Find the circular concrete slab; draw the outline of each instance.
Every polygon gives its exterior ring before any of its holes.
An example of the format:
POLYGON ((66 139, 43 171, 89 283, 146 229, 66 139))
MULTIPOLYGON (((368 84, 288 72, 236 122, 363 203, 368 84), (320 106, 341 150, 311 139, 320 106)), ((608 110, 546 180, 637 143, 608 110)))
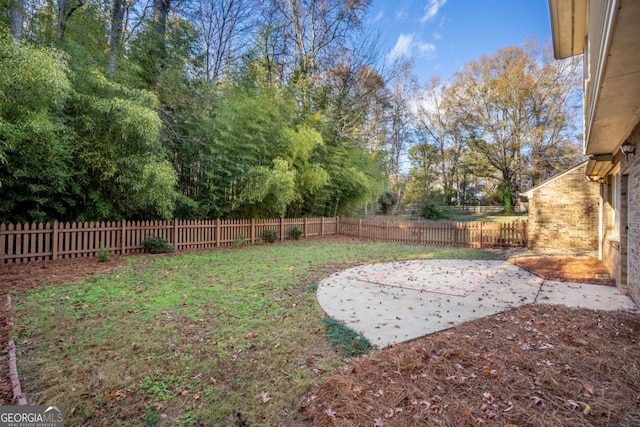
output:
POLYGON ((576 301, 583 303, 586 308, 602 308, 602 301, 595 303, 596 307, 587 306, 594 301, 594 292, 611 307, 626 309, 636 309, 630 299, 619 294, 616 288, 593 285, 582 285, 577 289, 551 282, 549 290, 545 288, 543 279, 505 261, 471 260, 412 260, 355 267, 332 275, 320 282, 317 292, 318 301, 327 314, 359 332, 381 348, 455 326, 461 323, 497 313, 516 306, 535 302, 542 295, 541 302, 560 303, 571 301, 574 306, 580 306, 576 301), (574 294, 584 288, 590 292, 584 297, 574 294), (594 291, 593 286, 600 288, 594 291))

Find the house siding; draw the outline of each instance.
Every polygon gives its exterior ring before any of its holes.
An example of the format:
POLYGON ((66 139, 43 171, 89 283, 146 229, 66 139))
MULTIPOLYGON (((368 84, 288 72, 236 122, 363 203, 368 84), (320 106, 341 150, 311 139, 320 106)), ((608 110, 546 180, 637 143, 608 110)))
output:
POLYGON ((586 163, 561 177, 533 190, 529 200, 529 211, 528 228, 529 246, 535 248, 569 248, 582 251, 597 251, 598 247, 599 205, 599 184, 588 180, 586 176, 586 163))

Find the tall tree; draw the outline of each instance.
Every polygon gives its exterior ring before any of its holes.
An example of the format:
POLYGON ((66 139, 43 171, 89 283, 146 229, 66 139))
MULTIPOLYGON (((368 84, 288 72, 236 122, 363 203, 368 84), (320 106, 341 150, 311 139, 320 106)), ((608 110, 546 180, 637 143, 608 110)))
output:
POLYGON ((243 47, 247 45, 250 34, 255 25, 255 2, 248 0, 199 0, 195 8, 194 19, 199 30, 203 46, 203 70, 207 81, 216 82, 223 76, 229 74, 233 66, 237 64, 243 52, 243 47))
POLYGON ((110 31, 109 38, 109 52, 108 73, 111 78, 113 78, 116 72, 118 58, 120 54, 125 12, 126 12, 126 0, 113 0, 110 31))
POLYGON ((519 189, 528 164, 539 160, 542 153, 535 149, 545 146, 546 150, 562 145, 569 137, 569 126, 573 111, 565 96, 553 97, 564 90, 570 92, 576 87, 574 78, 560 79, 562 75, 574 72, 551 61, 544 63, 532 45, 524 47, 512 47, 498 50, 494 55, 482 57, 465 65, 462 71, 457 72, 451 89, 453 93, 451 107, 455 115, 463 120, 468 131, 474 136, 468 140, 470 148, 482 156, 493 169, 486 175, 494 177, 496 172, 502 183, 505 211, 511 211, 513 198, 519 189))
POLYGON ((24 20, 25 9, 24 0, 11 0, 10 15, 10 23, 11 33, 17 41, 22 41, 23 36, 24 20))
POLYGON ((435 163, 439 173, 438 182, 442 188, 445 204, 453 203, 459 204, 464 200, 460 196, 461 185, 463 181, 461 177, 462 167, 461 161, 466 145, 466 138, 460 118, 455 115, 453 110, 449 108, 448 104, 455 95, 451 90, 450 84, 434 77, 425 87, 420 98, 417 115, 417 132, 421 144, 429 144, 433 146, 436 159, 435 163))
POLYGON ((390 100, 390 127, 388 137, 386 158, 387 172, 390 179, 391 189, 401 196, 401 162, 412 139, 414 130, 412 126, 414 122, 414 113, 411 104, 417 90, 417 84, 415 77, 412 73, 412 63, 408 62, 399 63, 399 71, 393 80, 392 84, 390 100))
POLYGON ((307 109, 311 109, 311 88, 315 86, 318 72, 329 67, 323 61, 327 60, 329 54, 343 43, 347 35, 361 25, 363 17, 371 0, 270 0, 271 5, 279 15, 285 37, 285 42, 290 43, 293 49, 290 67, 293 80, 297 82, 302 91, 302 102, 307 109))

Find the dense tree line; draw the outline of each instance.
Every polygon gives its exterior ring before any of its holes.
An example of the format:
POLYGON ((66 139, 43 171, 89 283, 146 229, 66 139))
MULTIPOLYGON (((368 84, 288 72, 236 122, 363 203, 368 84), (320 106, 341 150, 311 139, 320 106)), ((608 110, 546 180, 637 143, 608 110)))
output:
POLYGON ((467 64, 449 80, 443 81, 435 77, 424 87, 417 111, 417 142, 409 149, 409 158, 412 164, 407 191, 413 200, 436 200, 436 204, 461 204, 500 201, 509 213, 519 192, 532 187, 581 160, 580 141, 575 118, 579 117, 581 69, 580 60, 554 61, 549 47, 541 47, 534 39, 519 47, 504 48, 489 56, 484 56, 467 64))
POLYGON ((464 202, 471 181, 501 182, 506 198, 511 198, 523 176, 539 179, 539 171, 559 168, 570 150, 565 143, 570 115, 567 109, 553 103, 571 83, 571 69, 558 70, 528 51, 512 49, 470 64, 451 81, 434 81, 425 88, 419 88, 409 62, 387 65, 362 25, 370 0, 0 0, 0 222, 59 220, 85 220, 171 218, 259 217, 345 214, 391 191, 410 201, 423 201, 438 193, 445 204, 464 202), (506 96, 506 102, 522 102, 512 109, 499 103, 506 96), (416 104, 420 92, 427 101, 416 104), (409 158, 412 170, 403 166, 409 158))
POLYGON ((298 1, 206 0, 188 1, 62 0, 0 0, 0 27, 6 30, 0 37, 0 221, 150 218, 268 217, 286 215, 333 215, 346 213, 385 191, 384 154, 367 147, 366 130, 373 109, 386 109, 385 80, 376 70, 370 46, 358 35, 369 2, 329 0, 298 1))

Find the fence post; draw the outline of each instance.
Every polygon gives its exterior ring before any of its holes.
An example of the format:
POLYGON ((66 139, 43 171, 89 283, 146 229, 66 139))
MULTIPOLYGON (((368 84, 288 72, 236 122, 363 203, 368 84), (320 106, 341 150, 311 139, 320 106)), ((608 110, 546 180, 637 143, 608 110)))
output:
POLYGON ((56 261, 58 254, 58 221, 54 220, 52 231, 52 260, 56 261))
POLYGON ((121 227, 121 255, 125 255, 126 251, 126 220, 122 218, 121 227))
POLYGON ((454 246, 458 246, 458 226, 456 222, 452 221, 453 229, 454 233, 453 238, 453 242, 454 246))
POLYGON ((385 241, 389 241, 389 220, 385 221, 385 226, 384 239, 385 241))
POLYGON ((479 225, 479 241, 480 239, 479 246, 481 250, 483 246, 483 222, 480 222, 479 225))
POLYGON ((216 218, 216 223, 215 221, 216 226, 215 239, 215 246, 218 247, 220 246, 221 232, 221 227, 220 218, 216 218))
POLYGON ((321 220, 321 235, 323 238, 324 234, 324 218, 322 215, 321 220))
POLYGON ((5 238, 5 233, 2 233, 6 230, 6 226, 3 222, 1 225, 0 223, 0 264, 1 264, 5 263, 3 262, 6 256, 5 246, 6 236, 5 238))
POLYGON ((336 221, 336 233, 334 234, 339 235, 340 235, 340 230, 339 228, 340 224, 339 217, 335 217, 336 221))
POLYGON ((359 219, 358 222, 358 239, 361 239, 362 221, 362 219, 359 219))
POLYGON ((250 227, 251 227, 250 232, 250 239, 252 246, 255 242, 255 219, 253 218, 251 218, 250 227))
POLYGON ((178 239, 178 226, 177 219, 174 218, 173 221, 173 245, 176 251, 180 250, 179 249, 178 244, 179 244, 178 239))
POLYGON ((303 238, 306 238, 307 236, 307 217, 304 217, 303 220, 303 238))
POLYGON ((283 241, 284 239, 284 218, 282 217, 280 217, 280 240, 283 241))

